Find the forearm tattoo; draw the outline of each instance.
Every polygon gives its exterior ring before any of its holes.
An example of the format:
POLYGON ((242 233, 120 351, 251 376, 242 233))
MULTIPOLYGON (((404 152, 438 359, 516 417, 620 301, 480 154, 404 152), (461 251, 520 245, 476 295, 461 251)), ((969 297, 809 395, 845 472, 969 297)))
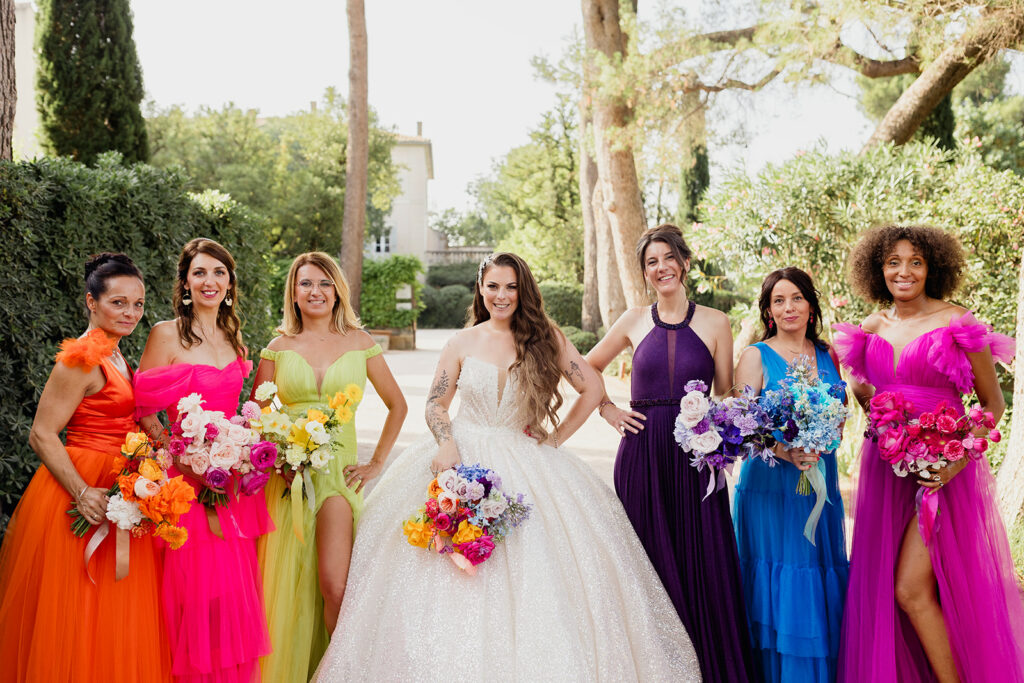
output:
POLYGON ((431 389, 427 401, 427 425, 439 445, 451 440, 452 436, 450 419, 445 409, 437 402, 442 398, 447 395, 449 387, 449 379, 446 371, 442 370, 441 375, 431 389))
POLYGON ((565 375, 573 386, 578 389, 585 384, 585 378, 579 365, 574 361, 570 361, 570 366, 569 370, 564 372, 565 375))

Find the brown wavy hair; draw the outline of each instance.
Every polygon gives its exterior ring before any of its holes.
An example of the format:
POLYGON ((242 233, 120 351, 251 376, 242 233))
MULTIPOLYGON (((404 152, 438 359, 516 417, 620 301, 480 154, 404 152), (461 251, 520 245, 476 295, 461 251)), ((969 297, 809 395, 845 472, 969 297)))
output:
POLYGON ((849 280, 854 291, 869 301, 890 305, 894 300, 885 281, 883 271, 884 261, 892 252, 897 242, 907 240, 921 253, 928 268, 925 284, 925 292, 928 297, 943 300, 953 295, 962 281, 966 268, 966 262, 963 248, 955 235, 936 227, 919 225, 900 226, 891 224, 878 226, 867 230, 852 249, 849 258, 849 280))
POLYGON ((180 342, 186 349, 202 341, 193 329, 194 317, 194 305, 184 305, 182 300, 187 292, 187 277, 192 260, 199 254, 205 254, 221 262, 228 268, 230 284, 226 297, 232 299, 232 305, 226 305, 222 300, 217 317, 217 326, 223 332, 238 356, 246 356, 246 351, 241 342, 240 333, 241 323, 237 313, 239 298, 235 268, 236 264, 230 252, 217 242, 206 238, 195 238, 184 245, 177 265, 177 280, 173 297, 173 309, 177 319, 177 329, 180 342))
POLYGON ((664 223, 643 233, 638 241, 636 248, 636 254, 641 276, 645 283, 645 290, 650 294, 649 285, 646 278, 646 251, 653 242, 661 242, 667 245, 682 270, 681 280, 684 284, 689 271, 685 262, 692 258, 692 250, 686 243, 680 228, 672 224, 664 223))
POLYGON ((532 434, 542 440, 549 436, 545 424, 557 431, 559 421, 557 413, 563 402, 558 386, 562 373, 559 361, 563 346, 557 326, 545 312, 542 295, 529 267, 521 257, 507 252, 498 252, 487 257, 480 265, 468 327, 474 326, 489 319, 490 315, 484 304, 482 289, 484 275, 492 266, 510 266, 516 274, 518 302, 510 322, 516 350, 516 359, 509 371, 516 371, 524 398, 524 415, 532 434))
POLYGON ((770 273, 763 282, 758 302, 760 317, 764 330, 761 337, 761 342, 777 335, 777 326, 769 326, 771 302, 771 295, 774 288, 780 281, 788 281, 795 285, 810 305, 813 322, 806 327, 805 337, 822 350, 828 350, 828 345, 820 336, 820 330, 822 326, 822 314, 818 294, 811 277, 805 271, 793 266, 776 270, 770 273))

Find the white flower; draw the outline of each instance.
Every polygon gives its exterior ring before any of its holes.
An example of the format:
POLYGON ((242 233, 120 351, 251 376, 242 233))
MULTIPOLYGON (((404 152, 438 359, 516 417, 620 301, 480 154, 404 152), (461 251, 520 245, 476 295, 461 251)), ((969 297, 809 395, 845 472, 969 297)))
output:
POLYGON ((250 443, 252 432, 248 427, 229 423, 227 429, 221 432, 220 437, 229 440, 240 447, 250 443))
POLYGON ((712 452, 721 444, 722 439, 719 433, 714 429, 709 429, 701 434, 695 434, 691 436, 689 442, 692 450, 702 454, 707 454, 712 452))
POLYGON ((237 464, 241 456, 241 450, 240 446, 228 439, 215 442, 210 449, 209 458, 211 467, 228 470, 237 464))
POLYGON ((481 514, 488 519, 492 519, 501 515, 507 508, 507 502, 504 496, 496 492, 492 492, 490 496, 481 502, 479 508, 481 514))
POLYGON ((269 400, 277 393, 278 389, 277 385, 271 381, 265 381, 259 385, 254 394, 255 399, 260 402, 269 400))
POLYGON ((460 478, 456 473, 454 469, 448 469, 441 472, 437 475, 437 482, 442 489, 449 492, 454 492, 457 484, 460 478))
POLYGON ((325 444, 330 440, 330 436, 327 432, 323 424, 314 420, 310 420, 305 426, 305 430, 310 436, 314 443, 321 446, 325 444))
POLYGON ((106 514, 106 518, 115 524, 119 529, 130 530, 142 522, 143 516, 136 504, 125 500, 120 494, 116 494, 109 499, 106 514))
POLYGON ((179 413, 191 413, 200 408, 200 407, 204 400, 200 393, 193 393, 179 400, 177 407, 179 413))
POLYGON ((320 447, 310 453, 310 464, 315 469, 320 470, 326 467, 329 463, 332 457, 329 447, 320 447))
POLYGON ((154 482, 139 475, 134 486, 134 493, 138 498, 143 499, 149 498, 159 492, 160 486, 154 482))
POLYGON ((702 420, 707 413, 710 407, 707 397, 701 391, 691 391, 682 398, 680 402, 680 408, 679 419, 687 428, 692 428, 702 420))
POLYGON ((198 440, 202 440, 205 436, 205 429, 206 425, 209 421, 204 411, 188 412, 181 421, 182 436, 198 440))
POLYGON ((292 421, 286 414, 275 411, 261 416, 260 421, 264 433, 275 434, 281 436, 285 436, 289 434, 292 426, 292 421))
POLYGON ((306 453, 305 448, 301 445, 292 443, 288 445, 288 447, 285 452, 285 459, 288 464, 294 468, 304 463, 306 459, 306 453))

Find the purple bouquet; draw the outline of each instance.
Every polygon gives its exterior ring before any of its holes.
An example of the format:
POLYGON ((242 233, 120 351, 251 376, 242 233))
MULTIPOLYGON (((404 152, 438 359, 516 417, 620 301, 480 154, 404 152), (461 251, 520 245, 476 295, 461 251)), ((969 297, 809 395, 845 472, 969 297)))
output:
POLYGON ((730 396, 718 402, 708 396, 708 386, 700 380, 693 380, 685 385, 686 393, 680 402, 680 412, 675 421, 674 438, 682 450, 692 454, 691 464, 700 472, 706 465, 712 472, 705 497, 725 486, 725 474, 737 460, 746 457, 759 457, 771 466, 775 465, 773 450, 776 441, 771 434, 769 418, 751 387, 745 386, 740 396, 730 396))

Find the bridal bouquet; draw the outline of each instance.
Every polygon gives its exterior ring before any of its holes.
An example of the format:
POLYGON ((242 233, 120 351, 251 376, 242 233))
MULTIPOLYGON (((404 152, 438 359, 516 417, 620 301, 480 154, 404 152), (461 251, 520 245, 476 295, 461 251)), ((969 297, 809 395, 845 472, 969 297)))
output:
POLYGON ((402 528, 410 544, 446 555, 461 569, 471 575, 475 574, 477 566, 489 558, 495 547, 513 530, 528 519, 532 505, 525 503, 522 494, 511 495, 502 490, 500 478, 495 471, 479 465, 460 465, 440 472, 428 487, 428 499, 417 515, 412 516, 403 523, 402 528))
POLYGON ((274 444, 261 439, 257 426, 262 416, 259 406, 253 402, 246 402, 240 414, 227 419, 221 411, 207 411, 202 408, 203 399, 200 394, 194 393, 181 399, 177 406, 179 413, 178 419, 170 426, 169 452, 203 478, 206 487, 199 495, 199 501, 208 506, 227 504, 227 494, 217 492, 212 489, 223 489, 231 482, 233 473, 238 475, 235 492, 251 495, 261 490, 269 478, 269 471, 275 464, 278 450, 274 444))
MULTIPOLYGON (((941 400, 932 411, 923 412, 916 418, 910 418, 915 406, 898 391, 885 391, 877 394, 870 400, 869 425, 865 435, 877 443, 880 456, 890 464, 895 474, 900 477, 915 473, 926 479, 935 471, 968 457, 978 459, 987 451, 989 441, 1000 442, 1001 434, 995 427, 994 414, 982 410, 981 405, 974 405, 965 413, 941 400), (985 436, 978 436, 974 432, 982 432, 985 436)), ((918 492, 917 501, 920 528, 926 544, 930 541, 938 514, 937 490, 922 487, 918 492)))
MULTIPOLYGON (((165 540, 173 549, 179 548, 188 538, 187 530, 178 525, 180 516, 188 511, 195 496, 193 489, 180 476, 169 478, 166 472, 172 461, 165 450, 155 448, 144 432, 129 432, 126 437, 120 453, 114 460, 115 481, 108 492, 109 501, 105 517, 119 529, 131 532, 133 537, 141 537, 150 533, 165 540)), ((75 505, 67 513, 73 517, 72 531, 81 538, 90 526, 80 514, 75 505)), ((103 531, 101 538, 108 532, 103 531)))
POLYGON ((730 397, 717 401, 707 396, 708 386, 700 380, 692 380, 683 387, 686 392, 680 403, 680 412, 675 421, 674 438, 683 451, 692 453, 691 463, 699 472, 706 466, 712 472, 704 499, 725 486, 725 472, 730 472, 735 461, 744 457, 759 457, 774 467, 775 461, 772 449, 775 442, 768 428, 768 417, 751 387, 746 386, 739 397, 730 397))

